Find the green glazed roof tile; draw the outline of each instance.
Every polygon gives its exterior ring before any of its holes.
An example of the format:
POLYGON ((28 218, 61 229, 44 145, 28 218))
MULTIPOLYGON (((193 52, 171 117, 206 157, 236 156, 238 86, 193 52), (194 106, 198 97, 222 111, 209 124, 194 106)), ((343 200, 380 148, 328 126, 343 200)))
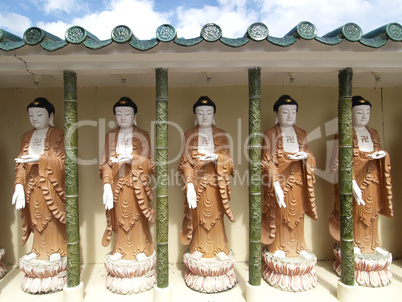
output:
POLYGON ((361 38, 360 43, 366 46, 374 48, 378 48, 386 44, 387 40, 380 36, 379 36, 372 38, 368 38, 362 37, 362 40, 361 38))
POLYGON ((159 26, 156 31, 156 36, 159 40, 163 42, 167 42, 171 41, 175 39, 177 35, 176 36, 176 31, 174 27, 173 26, 168 24, 164 24, 164 25, 159 26))
POLYGON ((326 38, 335 38, 342 39, 340 40, 346 39, 349 41, 354 42, 359 41, 362 37, 362 31, 360 27, 357 24, 353 23, 348 23, 343 26, 336 29, 328 33, 321 38, 316 37, 318 38, 315 39, 319 41, 319 39, 326 38))
POLYGON ((60 38, 49 33, 37 27, 31 27, 25 31, 24 36, 23 38, 26 44, 31 45, 31 46, 36 45, 44 41, 45 40, 58 41, 62 40, 60 38))
POLYGON ((255 41, 260 41, 264 40, 268 37, 269 33, 268 27, 263 23, 259 22, 255 23, 254 23, 248 27, 247 33, 248 37, 255 41))
POLYGON ((370 32, 362 36, 360 43, 366 46, 372 47, 373 48, 377 48, 381 47, 386 44, 388 39, 398 42, 402 41, 402 26, 398 23, 390 23, 385 25, 370 32))
POLYGON ((372 38, 380 37, 384 39, 385 40, 390 39, 394 41, 398 41, 398 42, 402 40, 402 27, 400 24, 396 23, 390 23, 386 25, 385 25, 370 32, 364 35, 363 38, 367 39, 372 38))
POLYGON ((133 40, 128 43, 134 48, 138 50, 145 51, 153 48, 159 44, 159 40, 157 39, 153 39, 149 40, 133 40))
POLYGON ((213 23, 208 23, 202 27, 201 34, 201 35, 205 41, 211 42, 218 41, 222 36, 222 32, 221 28, 217 25, 213 23))
POLYGON ((15 35, 4 30, 0 29, 0 49, 4 51, 9 51, 17 49, 27 45, 35 45, 40 44, 42 48, 48 51, 56 51, 64 47, 69 44, 83 44, 88 48, 95 50, 105 47, 113 43, 128 43, 137 50, 146 51, 155 47, 161 42, 169 43, 173 41, 177 45, 189 47, 194 46, 200 43, 204 40, 208 42, 214 42, 219 41, 227 46, 237 48, 247 44, 250 40, 262 42, 267 41, 275 46, 287 47, 296 43, 298 39, 311 40, 315 40, 326 45, 333 46, 338 44, 345 40, 352 42, 358 42, 367 47, 378 48, 386 44, 388 40, 396 42, 402 41, 402 26, 398 23, 390 23, 363 35, 360 27, 354 23, 348 23, 332 31, 321 37, 317 37, 317 29, 315 25, 310 22, 302 21, 283 37, 270 37, 268 28, 264 23, 258 22, 251 24, 248 28, 246 33, 243 37, 235 38, 229 38, 223 37, 221 28, 216 23, 207 23, 202 28, 199 37, 191 38, 177 38, 177 33, 175 28, 169 24, 164 24, 158 27, 156 31, 156 37, 149 40, 140 40, 135 36, 130 28, 124 25, 120 25, 114 28, 111 33, 111 39, 101 41, 95 36, 82 27, 78 26, 73 26, 68 29, 65 34, 65 41, 37 27, 32 27, 26 30, 22 39, 15 35))
POLYGON ((240 47, 248 43, 251 40, 247 37, 239 38, 234 39, 232 38, 227 38, 223 37, 219 40, 224 44, 233 47, 240 47))
POLYGON ((269 36, 267 39, 269 42, 273 44, 278 46, 285 47, 289 46, 293 44, 297 41, 297 39, 296 37, 292 35, 293 36, 288 36, 281 38, 273 37, 269 36))
POLYGON ((342 27, 342 31, 343 37, 352 42, 354 42, 358 41, 362 38, 363 34, 363 32, 362 30, 357 24, 353 23, 347 23, 342 27))
POLYGON ((387 35, 391 40, 396 41, 402 41, 402 27, 400 24, 396 23, 391 23, 386 26, 386 31, 387 35))
POLYGON ((324 44, 329 45, 336 45, 340 43, 345 39, 342 38, 337 36, 333 37, 328 37, 322 36, 324 37, 317 37, 314 39, 324 44))
POLYGON ((23 41, 23 39, 7 31, 0 29, 0 42, 7 41, 11 41, 15 42, 19 41, 23 41))
POLYGON ((94 35, 85 30, 83 27, 79 26, 72 26, 67 30, 65 35, 66 39, 69 43, 75 44, 79 44, 84 42, 85 40, 89 39, 99 41, 99 39, 94 35))
POLYGON ((111 39, 100 41, 99 40, 87 39, 87 40, 83 42, 84 46, 86 46, 86 47, 94 50, 102 48, 107 46, 113 42, 113 40, 111 39))
POLYGON ((133 34, 132 30, 128 27, 124 25, 119 25, 112 30, 111 36, 113 41, 117 43, 123 43, 131 41, 133 39, 137 39, 133 34))
POLYGON ((21 38, 7 31, 0 29, 0 48, 4 51, 9 51, 14 50, 20 48, 26 44, 24 40, 21 38))
POLYGON ((68 42, 64 40, 56 41, 46 40, 40 44, 42 48, 48 51, 55 51, 68 45, 68 42))
POLYGON ((187 47, 196 45, 203 41, 203 38, 201 37, 198 37, 189 39, 181 38, 177 38, 174 40, 174 44, 175 43, 182 46, 187 46, 187 47))
POLYGON ((304 21, 302 21, 287 34, 284 36, 294 36, 297 38, 302 38, 307 40, 311 40, 315 38, 317 34, 317 30, 315 26, 315 25, 310 22, 304 21))
POLYGON ((10 41, 6 40, 0 43, 0 49, 4 50, 5 51, 10 51, 15 50, 22 47, 27 44, 23 41, 10 41))

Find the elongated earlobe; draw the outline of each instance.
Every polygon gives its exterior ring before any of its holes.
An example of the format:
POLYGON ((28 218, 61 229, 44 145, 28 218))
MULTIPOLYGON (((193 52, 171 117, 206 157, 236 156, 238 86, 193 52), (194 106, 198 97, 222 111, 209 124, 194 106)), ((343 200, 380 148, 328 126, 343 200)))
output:
POLYGON ((137 114, 134 114, 134 119, 133 124, 136 128, 137 126, 137 114))
POLYGON ((51 113, 50 116, 50 122, 49 123, 51 127, 55 127, 54 120, 54 113, 51 113))

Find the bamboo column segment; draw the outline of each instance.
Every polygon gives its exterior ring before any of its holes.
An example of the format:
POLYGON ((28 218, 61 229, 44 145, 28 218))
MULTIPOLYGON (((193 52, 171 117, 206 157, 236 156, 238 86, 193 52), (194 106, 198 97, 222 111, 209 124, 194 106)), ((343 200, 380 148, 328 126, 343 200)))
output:
POLYGON ((353 173, 353 165, 352 120, 352 82, 353 72, 351 68, 345 68, 339 72, 339 92, 338 115, 339 141, 339 187, 340 209, 340 226, 341 248, 341 282, 346 285, 353 286, 355 282, 354 248, 353 231, 353 193, 352 189, 353 173))
POLYGON ((249 82, 249 255, 249 281, 250 285, 257 286, 261 285, 261 70, 259 67, 249 68, 248 74, 249 82))
POLYGON ((79 241, 79 226, 78 203, 78 140, 77 117, 77 80, 76 73, 71 71, 64 71, 64 120, 65 142, 65 176, 66 198, 66 221, 67 243, 67 287, 77 287, 80 283, 80 264, 79 241))
POLYGON ((169 285, 168 258, 168 167, 167 163, 168 159, 168 74, 166 69, 158 68, 156 71, 156 172, 157 190, 156 194, 157 200, 157 220, 156 224, 157 230, 157 287, 162 288, 167 288, 169 285))

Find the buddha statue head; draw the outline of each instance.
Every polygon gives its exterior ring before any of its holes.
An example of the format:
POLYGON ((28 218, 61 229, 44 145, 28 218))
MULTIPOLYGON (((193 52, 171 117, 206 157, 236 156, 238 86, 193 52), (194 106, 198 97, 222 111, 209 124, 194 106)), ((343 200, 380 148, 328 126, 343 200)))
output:
POLYGON ((113 109, 113 113, 114 113, 116 117, 116 121, 118 125, 121 129, 127 129, 133 126, 137 126, 136 118, 138 110, 136 104, 128 97, 122 97, 114 104, 113 109))
POLYGON ((45 129, 50 126, 54 127, 54 120, 55 108, 46 98, 42 97, 38 97, 32 102, 27 106, 27 111, 29 115, 29 119, 31 124, 34 128, 38 130, 45 129))

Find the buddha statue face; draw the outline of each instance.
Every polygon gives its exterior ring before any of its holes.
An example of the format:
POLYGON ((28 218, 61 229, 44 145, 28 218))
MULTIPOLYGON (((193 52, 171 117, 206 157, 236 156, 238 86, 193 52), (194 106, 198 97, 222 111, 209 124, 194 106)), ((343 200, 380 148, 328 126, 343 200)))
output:
POLYGON ((200 128, 209 128, 213 125, 214 115, 214 108, 211 106, 200 106, 195 109, 195 115, 197 123, 200 128))
POLYGON ((116 121, 118 125, 121 129, 127 129, 133 126, 134 124, 135 117, 134 110, 132 107, 125 107, 121 106, 123 107, 116 107, 115 109, 116 121))
POLYGON ((281 105, 278 109, 277 116, 279 125, 283 127, 288 127, 292 126, 296 123, 297 109, 297 105, 281 105))
POLYGON ((370 115, 371 109, 370 105, 357 105, 352 108, 352 121, 353 127, 358 128, 365 127, 368 123, 370 119, 370 115))
POLYGON ((50 124, 53 117, 53 112, 49 115, 48 111, 44 108, 36 107, 32 107, 28 109, 29 119, 31 124, 35 129, 40 130, 47 128, 50 124))

